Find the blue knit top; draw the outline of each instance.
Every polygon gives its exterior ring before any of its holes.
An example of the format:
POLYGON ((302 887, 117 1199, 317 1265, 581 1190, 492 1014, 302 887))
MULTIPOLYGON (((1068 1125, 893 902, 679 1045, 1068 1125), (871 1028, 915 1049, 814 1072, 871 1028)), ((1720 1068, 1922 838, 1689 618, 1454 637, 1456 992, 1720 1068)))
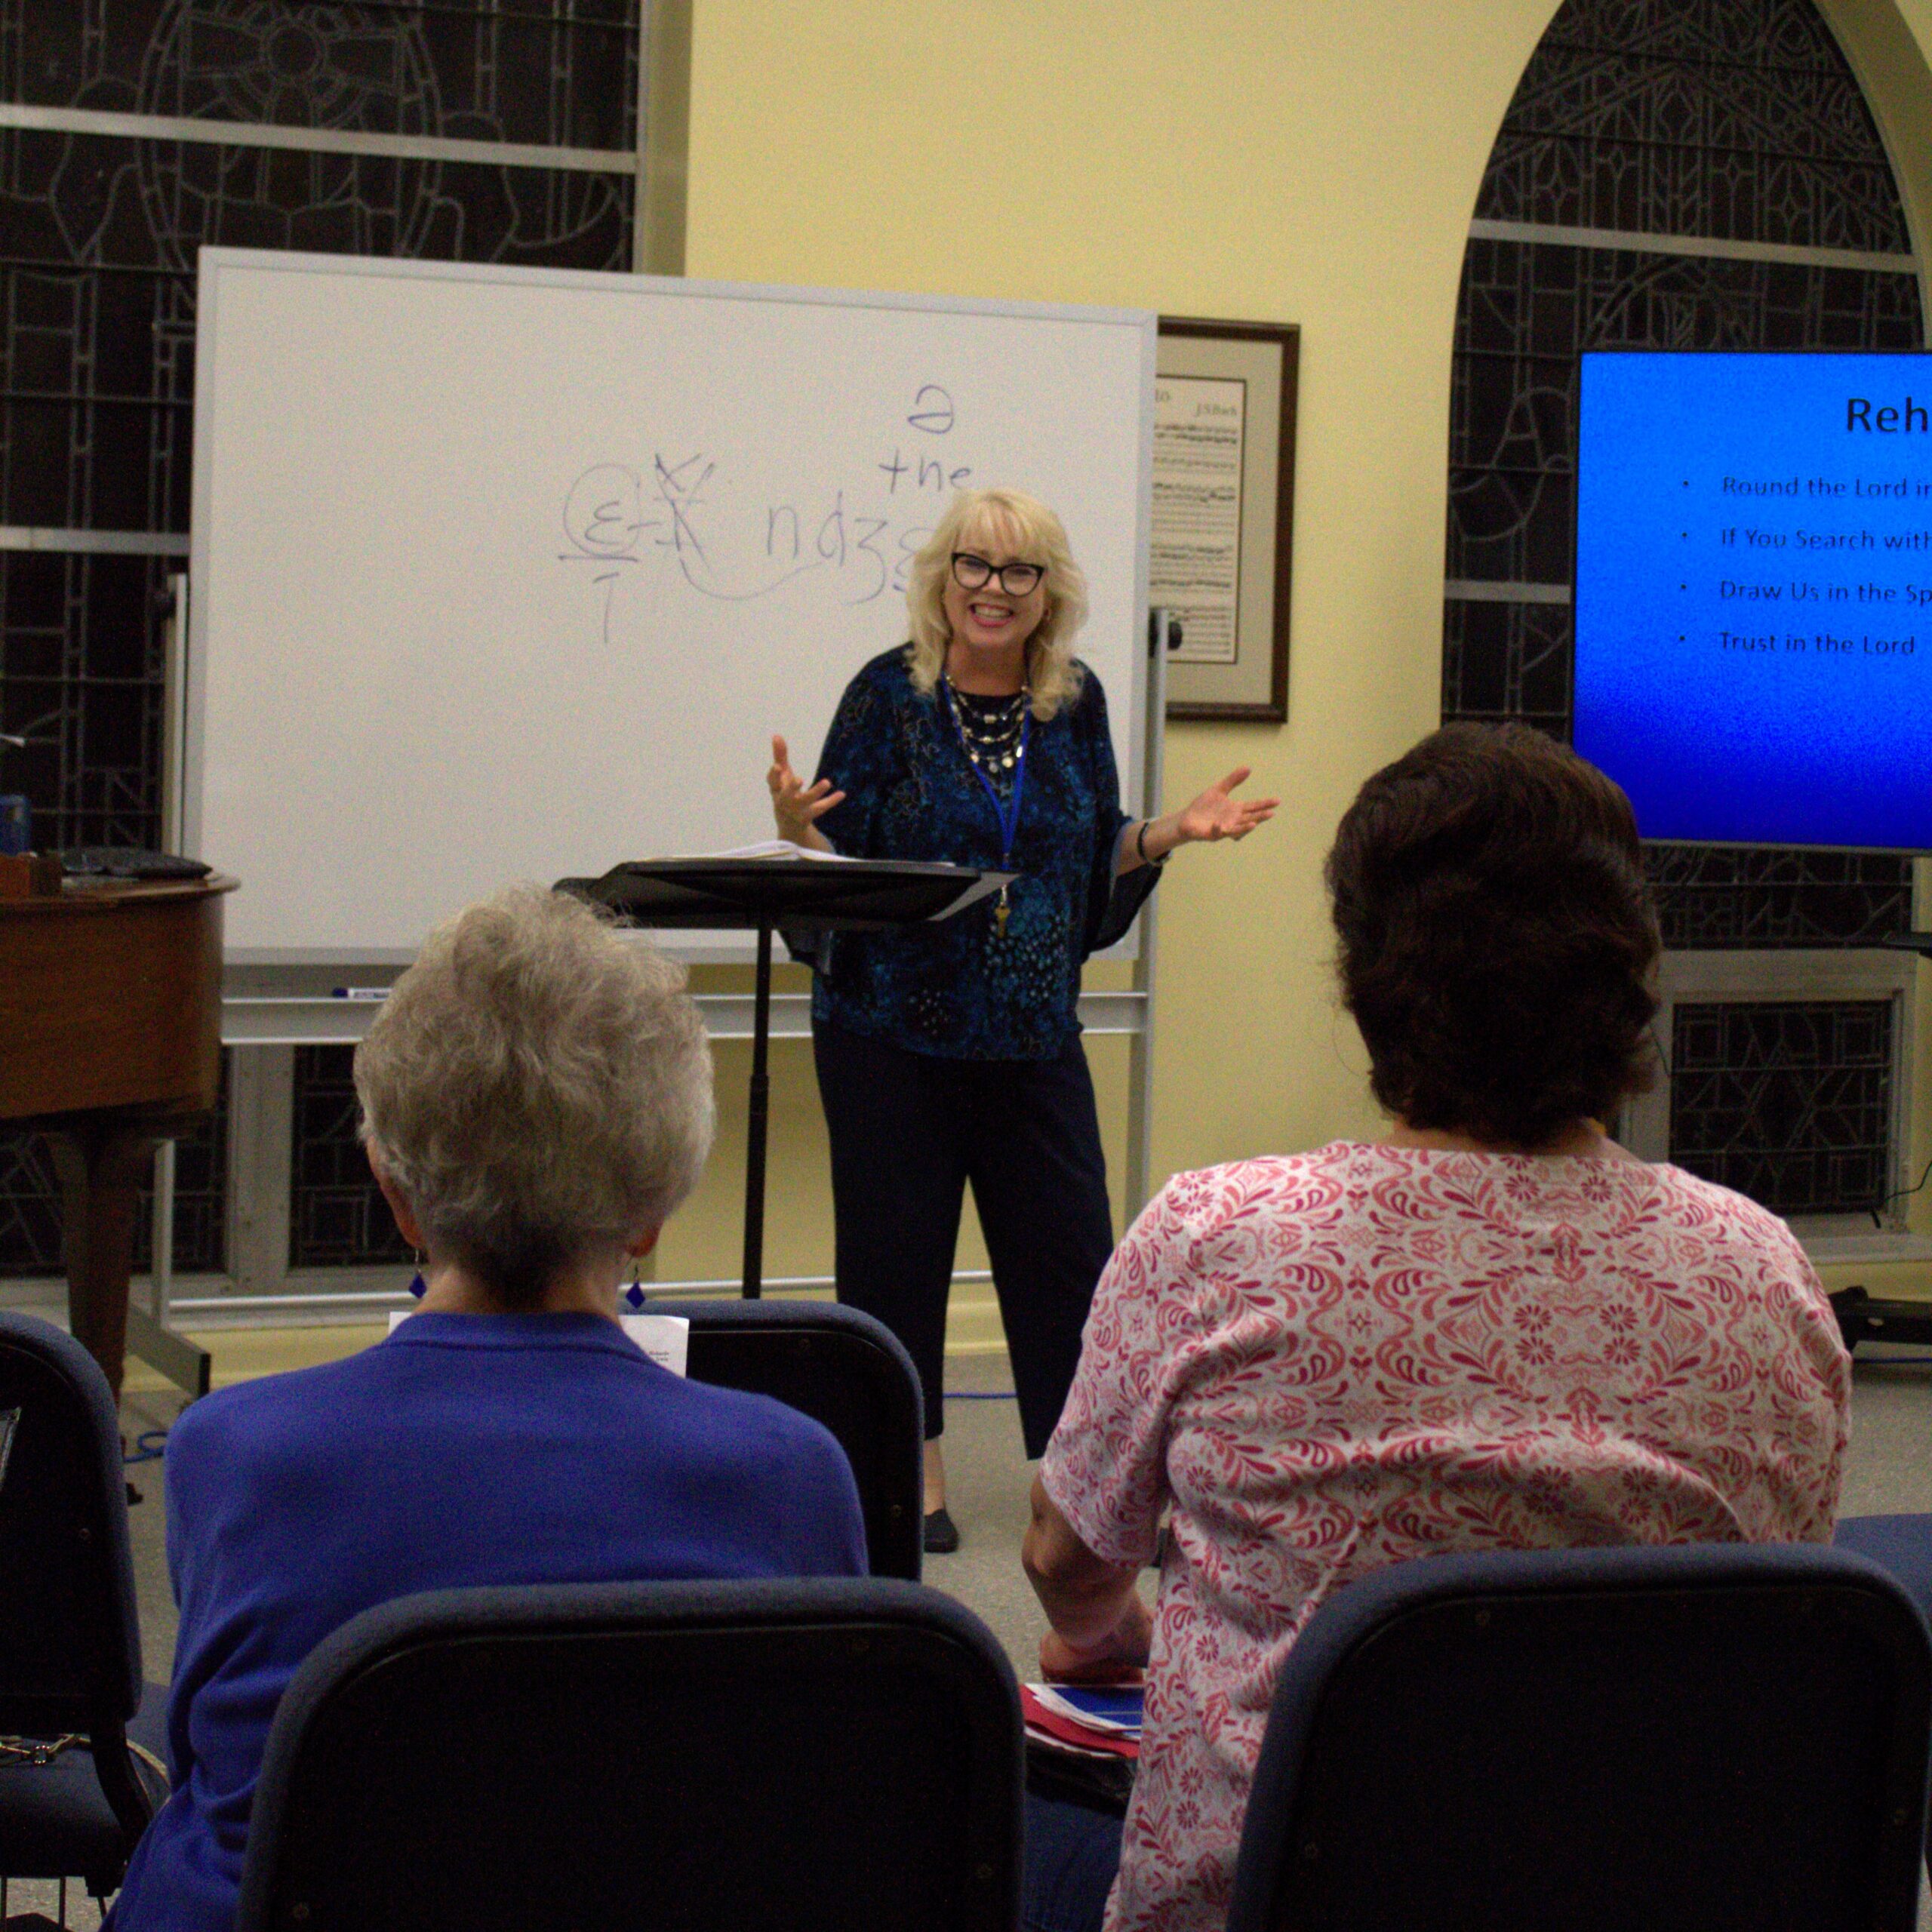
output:
MULTIPOLYGON (((831 933, 814 942, 814 1019, 922 1053, 958 1058, 1040 1060, 1056 1057, 1080 1029, 1075 1010, 1083 960, 1123 935, 1158 877, 1151 866, 1116 878, 1115 850, 1124 823, 1103 691, 1089 670, 1076 700, 1029 728, 1019 818, 1007 869, 1015 872, 1004 932, 989 899, 943 921, 883 931, 831 933)), ((818 825, 841 854, 1001 868, 1002 840, 998 814, 964 748, 954 714, 940 691, 922 696, 913 688, 905 647, 872 659, 847 687, 827 736, 817 773, 848 795, 818 825)))

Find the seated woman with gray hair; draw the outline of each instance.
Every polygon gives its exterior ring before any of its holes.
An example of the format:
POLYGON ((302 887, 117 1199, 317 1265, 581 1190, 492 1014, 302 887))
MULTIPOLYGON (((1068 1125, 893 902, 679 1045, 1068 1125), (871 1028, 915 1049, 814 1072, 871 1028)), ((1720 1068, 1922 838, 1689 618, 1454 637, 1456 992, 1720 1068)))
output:
POLYGON ((505 891, 439 928, 399 982, 355 1059, 369 1159, 404 1235, 426 1255, 421 1310, 380 1345, 342 1361, 219 1390, 183 1414, 167 1447, 168 1552, 181 1616, 168 1723, 174 1792, 139 1845, 113 1918, 120 1931, 226 1932, 233 1921, 254 1783, 276 1703, 301 1660, 335 1628, 368 1607, 423 1589, 475 1585, 863 1573, 867 1557, 855 1485, 841 1450, 820 1426, 772 1401, 685 1381, 649 1361, 614 1318, 627 1260, 648 1251, 701 1171, 714 1126, 709 1053, 679 969, 580 903, 528 887, 505 891))

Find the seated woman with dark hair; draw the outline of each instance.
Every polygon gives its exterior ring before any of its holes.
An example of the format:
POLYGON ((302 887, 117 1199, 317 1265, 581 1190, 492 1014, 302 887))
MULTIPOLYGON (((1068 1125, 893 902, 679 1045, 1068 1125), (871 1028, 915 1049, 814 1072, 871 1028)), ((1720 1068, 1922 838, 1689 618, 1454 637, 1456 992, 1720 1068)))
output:
POLYGON ((343 1361, 221 1389, 185 1412, 167 1444, 168 1551, 181 1615, 168 1722, 174 1792, 138 1846, 112 1921, 121 1931, 223 1932, 233 1923, 254 1786, 275 1708, 297 1666, 321 1638, 363 1609, 416 1591, 456 1586, 863 1574, 865 1538, 851 1469, 826 1430, 776 1401, 684 1380, 650 1361, 617 1324, 617 1296, 628 1257, 646 1253, 703 1168, 714 1121, 709 1051, 680 969, 581 903, 529 887, 475 906, 432 935, 355 1054, 355 1077, 370 1161, 405 1236, 426 1254, 421 1309, 381 1344, 343 1361))
POLYGON ((1100 1283, 1072 1392, 1037 1479, 1024 1558, 1052 1623, 1041 1665, 1056 1675, 1152 1661, 1140 1767, 1117 1854, 1097 1814, 1033 1807, 1027 1924, 1059 1932, 1100 1922, 1100 1895, 1118 1856, 1109 1927, 1211 1928, 1223 1922, 1247 1793, 1277 1672, 1298 1632, 1335 1590, 1374 1568, 1438 1551, 1709 1540, 1829 1540, 1845 1437, 1849 1364, 1819 1282, 1787 1228, 1751 1201, 1669 1166, 1644 1164, 1609 1139, 1605 1126, 1647 1078, 1659 940, 1629 804, 1614 784, 1564 748, 1527 728, 1452 725, 1369 780, 1343 820, 1328 864, 1343 998, 1368 1046, 1374 1093, 1394 1119, 1380 1138, 1177 1176, 1137 1221, 1100 1283), (1168 1508, 1171 1524, 1152 1618, 1134 1587, 1168 1508))

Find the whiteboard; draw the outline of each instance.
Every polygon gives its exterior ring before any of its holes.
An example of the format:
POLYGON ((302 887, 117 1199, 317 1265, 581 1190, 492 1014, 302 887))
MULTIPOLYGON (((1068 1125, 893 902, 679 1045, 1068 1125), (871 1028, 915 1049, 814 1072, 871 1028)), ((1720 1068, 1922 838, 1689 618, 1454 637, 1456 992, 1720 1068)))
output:
MULTIPOLYGON (((208 248, 201 251, 184 825, 185 848, 242 881, 226 916, 229 958, 243 963, 406 961, 432 924, 508 880, 598 874, 623 860, 719 850, 769 837, 769 737, 781 731, 808 776, 840 693, 862 663, 905 639, 905 567, 956 488, 1014 484, 1055 506, 1091 581, 1092 614, 1076 648, 1105 684, 1128 809, 1137 805, 1142 765, 1155 318, 1143 313, 208 248)), ((717 934, 666 937, 717 957, 717 934)))

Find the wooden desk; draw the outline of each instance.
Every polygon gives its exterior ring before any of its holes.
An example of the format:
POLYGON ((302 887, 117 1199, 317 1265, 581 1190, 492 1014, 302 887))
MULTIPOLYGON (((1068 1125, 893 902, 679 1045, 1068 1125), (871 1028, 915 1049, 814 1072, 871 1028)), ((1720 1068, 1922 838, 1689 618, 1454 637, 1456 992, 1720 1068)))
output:
POLYGON ((57 894, 0 900, 0 1120, 32 1127, 49 1137, 63 1189, 70 1324, 119 1393, 125 1346, 137 1193, 156 1143, 182 1134, 214 1106, 219 1089, 222 900, 237 881, 217 875, 195 881, 68 886, 57 894))

